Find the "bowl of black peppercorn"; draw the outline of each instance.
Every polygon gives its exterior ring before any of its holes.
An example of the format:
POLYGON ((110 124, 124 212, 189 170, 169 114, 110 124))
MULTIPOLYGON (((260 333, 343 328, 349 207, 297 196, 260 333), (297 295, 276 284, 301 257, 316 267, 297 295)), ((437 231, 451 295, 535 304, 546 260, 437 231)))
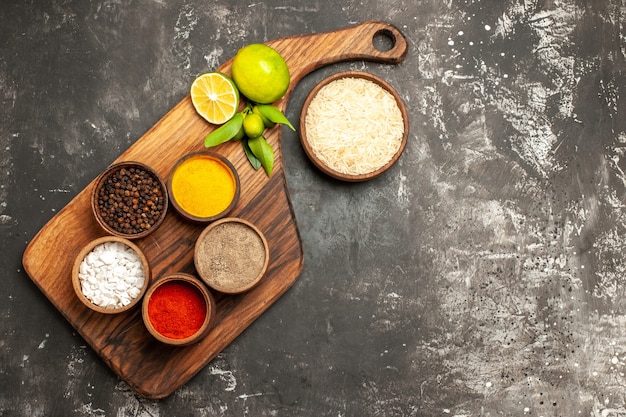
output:
POLYGON ((129 239, 138 239, 146 236, 158 228, 163 221, 167 213, 168 203, 167 189, 164 182, 155 170, 145 164, 135 161, 124 161, 113 164, 100 174, 95 183, 92 193, 91 204, 95 218, 100 226, 111 235, 129 239))

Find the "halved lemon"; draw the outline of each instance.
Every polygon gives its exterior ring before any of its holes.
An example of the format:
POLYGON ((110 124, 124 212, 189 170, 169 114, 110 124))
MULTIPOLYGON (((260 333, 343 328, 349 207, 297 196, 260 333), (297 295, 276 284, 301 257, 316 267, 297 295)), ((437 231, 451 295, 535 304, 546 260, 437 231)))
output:
POLYGON ((193 105, 199 114, 210 123, 218 125, 225 123, 233 117, 237 111, 239 104, 239 91, 230 77, 220 72, 208 72, 200 75, 193 81, 190 92, 193 105))

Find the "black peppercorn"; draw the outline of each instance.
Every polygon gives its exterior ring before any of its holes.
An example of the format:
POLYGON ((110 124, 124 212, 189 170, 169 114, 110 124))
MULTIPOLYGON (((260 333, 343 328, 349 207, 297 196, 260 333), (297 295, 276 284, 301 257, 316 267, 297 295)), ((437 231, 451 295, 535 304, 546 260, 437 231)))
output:
POLYGON ((133 167, 125 168, 121 167, 110 172, 97 193, 97 207, 100 218, 114 231, 126 234, 138 234, 153 227, 161 216, 166 198, 157 178, 150 172, 140 167, 133 167))

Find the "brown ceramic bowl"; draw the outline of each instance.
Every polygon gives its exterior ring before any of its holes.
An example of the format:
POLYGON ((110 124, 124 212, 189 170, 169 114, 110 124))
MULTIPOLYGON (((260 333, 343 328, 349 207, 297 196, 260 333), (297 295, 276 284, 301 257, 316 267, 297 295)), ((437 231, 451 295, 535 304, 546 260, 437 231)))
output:
MULTIPOLYGON (((147 290, 150 280, 150 267, 147 259, 141 250, 134 244, 130 241, 116 236, 104 236, 90 242, 81 249, 75 259, 72 270, 72 282, 74 290, 77 296, 82 303, 89 308, 95 311, 106 314, 114 314, 126 311, 134 307, 141 299, 147 290), (81 265, 89 254, 94 250, 94 256, 101 248, 103 249, 110 244, 122 244, 129 248, 137 254, 143 269, 143 283, 141 287, 137 287, 138 293, 131 297, 130 303, 123 306, 113 308, 109 308, 93 303, 97 302, 94 297, 87 298, 83 289, 83 285, 88 285, 81 282, 89 274, 81 273, 87 271, 81 269, 81 265)), ((90 263, 92 265, 89 269, 95 272, 97 268, 90 263)), ((83 268, 87 268, 86 264, 83 268)))
POLYGON ((366 72, 354 71, 347 71, 334 74, 324 79, 313 88, 306 98, 302 108, 299 125, 300 136, 300 140, 305 152, 308 157, 316 167, 326 174, 336 179, 349 182, 357 182, 369 180, 378 177, 396 163, 404 150, 407 142, 409 128, 407 111, 403 101, 394 88, 388 83, 379 77, 366 72), (321 159, 316 153, 307 135, 307 119, 309 107, 320 91, 333 82, 345 78, 357 78, 367 80, 376 84, 388 92, 393 96, 402 116, 404 127, 403 135, 400 142, 399 146, 389 161, 370 172, 354 174, 343 173, 332 167, 321 159))
POLYGON ((112 235, 128 239, 138 239, 148 235, 158 228, 163 221, 167 213, 168 204, 167 189, 163 180, 153 169, 142 163, 134 161, 127 161, 113 164, 98 177, 93 188, 91 199, 92 210, 96 220, 103 229, 112 235), (133 224, 128 216, 125 221, 120 214, 132 211, 136 219, 146 219, 137 210, 148 215, 148 221, 139 221, 139 226, 133 224), (123 204, 116 213, 111 213, 111 205, 112 201, 123 204), (123 228, 119 225, 127 224, 129 228, 123 228), (115 195, 116 199, 111 199, 109 195, 115 195), (149 184, 144 183, 148 180, 149 184), (141 180, 141 184, 137 183, 141 180))
MULTIPOLYGON (((170 275, 163 277, 154 282, 148 289, 142 303, 142 319, 147 329, 152 336, 161 342, 169 345, 178 346, 183 346, 191 344, 198 341, 207 335, 209 332, 215 316, 216 305, 213 297, 204 284, 197 278, 192 275, 184 273, 175 273, 170 275), (170 315, 168 321, 168 328, 159 330, 159 325, 152 324, 151 315, 154 309, 159 309, 156 304, 151 306, 151 299, 156 298, 155 293, 169 285, 173 285, 177 286, 174 297, 179 297, 178 300, 185 298, 181 289, 183 288, 195 295, 202 304, 203 302, 206 309, 203 322, 198 322, 198 327, 193 334, 186 335, 178 332, 182 330, 171 326, 177 320, 170 315)), ((189 324, 188 318, 186 323, 189 324)))
POLYGON ((199 275, 208 286, 220 292, 230 294, 240 293, 249 290, 260 282, 266 271, 269 263, 269 246, 263 233, 254 225, 246 220, 231 217, 219 220, 211 224, 204 229, 196 241, 194 255, 194 264, 199 275))
POLYGON ((200 223, 208 223, 226 216, 236 205, 239 199, 240 189, 240 182, 238 174, 232 163, 226 158, 216 153, 208 151, 201 151, 189 154, 183 157, 174 165, 168 178, 167 187, 170 200, 172 205, 180 215, 189 220, 200 223), (229 194, 224 198, 227 189, 229 194))

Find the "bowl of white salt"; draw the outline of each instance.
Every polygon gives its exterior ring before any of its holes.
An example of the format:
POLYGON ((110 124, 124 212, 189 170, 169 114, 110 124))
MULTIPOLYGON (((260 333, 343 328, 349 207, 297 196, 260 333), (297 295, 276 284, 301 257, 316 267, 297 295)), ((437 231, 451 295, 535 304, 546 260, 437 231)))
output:
POLYGON ((72 280, 74 291, 81 302, 89 308, 97 312, 107 314, 114 314, 126 311, 134 307, 141 300, 147 289, 150 281, 150 270, 148 261, 140 248, 127 239, 114 236, 104 236, 90 242, 81 249, 74 262, 72 272, 72 280))

